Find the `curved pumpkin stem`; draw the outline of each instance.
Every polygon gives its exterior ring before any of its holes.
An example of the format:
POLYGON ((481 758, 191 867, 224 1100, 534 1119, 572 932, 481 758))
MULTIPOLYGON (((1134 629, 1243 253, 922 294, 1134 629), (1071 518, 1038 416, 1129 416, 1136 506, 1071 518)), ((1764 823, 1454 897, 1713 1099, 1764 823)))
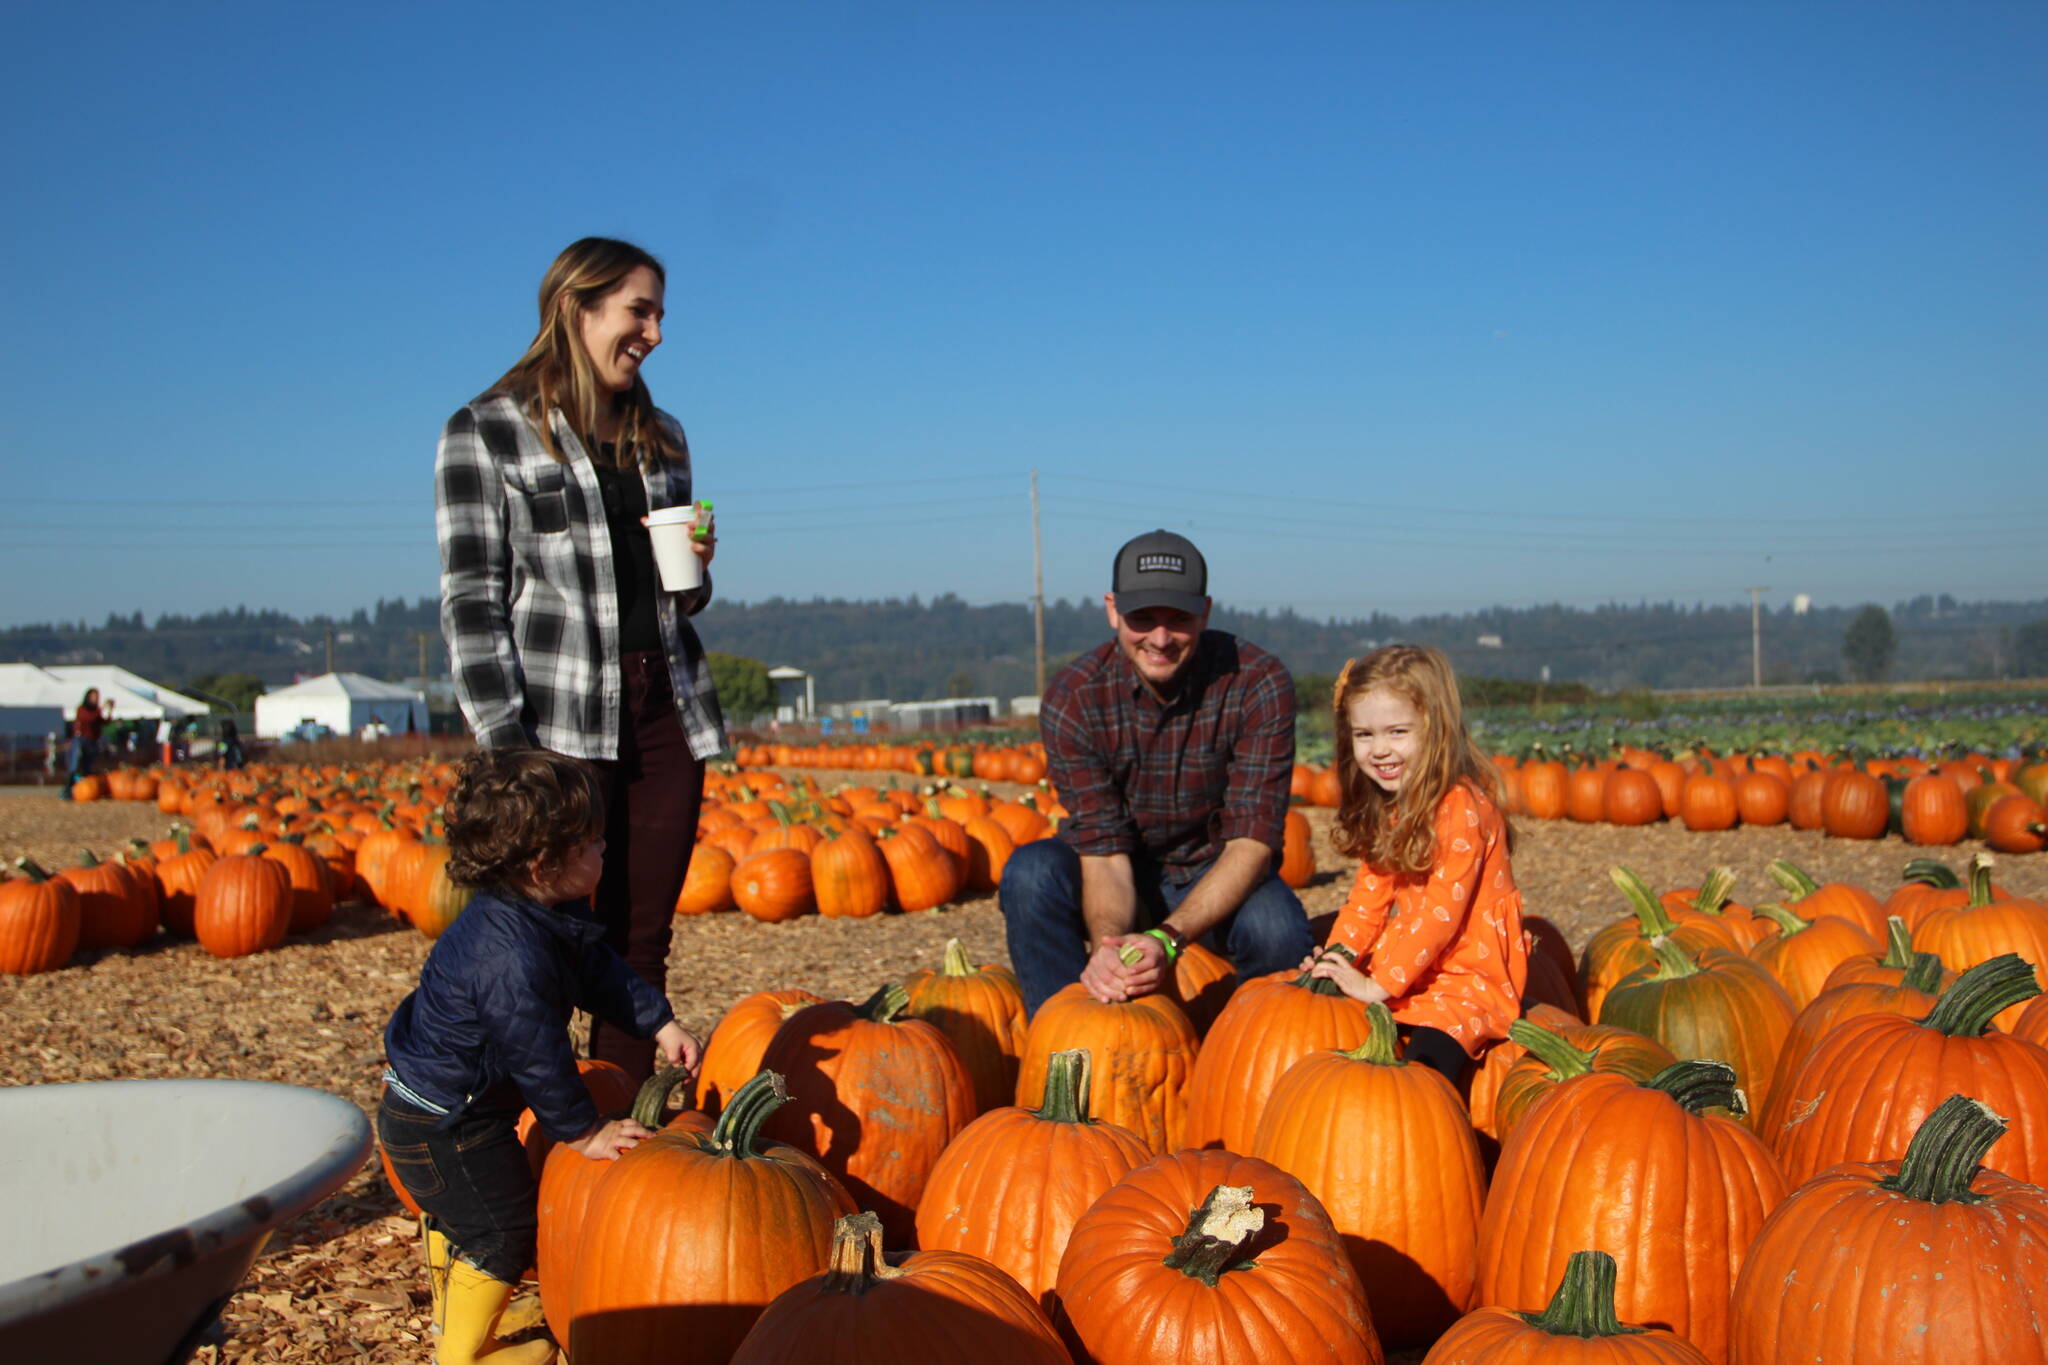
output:
POLYGON ((1804 899, 1819 890, 1819 884, 1808 873, 1786 859, 1778 858, 1768 863, 1768 872, 1795 900, 1804 899))
POLYGON ((1735 1069, 1723 1061, 1687 1059, 1674 1063, 1642 1085, 1663 1091, 1691 1113, 1698 1114, 1709 1108, 1724 1108, 1739 1118, 1747 1114, 1746 1097, 1738 1086, 1735 1069))
POLYGON ((839 1217, 834 1223, 832 1245, 822 1288, 826 1293, 862 1295, 877 1281, 896 1278, 905 1272, 887 1264, 883 1246, 883 1229, 878 1216, 871 1211, 839 1217))
MULTIPOLYGON (((1303 970, 1293 980, 1292 985, 1316 995, 1327 997, 1341 994, 1341 988, 1332 979, 1313 976, 1312 969, 1303 970)), ((1328 952, 1337 952, 1343 954, 1346 961, 1354 961, 1355 957, 1345 945, 1333 945, 1317 952, 1314 956, 1318 959, 1328 952)))
POLYGON ((83 868, 91 868, 99 865, 101 861, 91 849, 81 848, 76 865, 83 868))
POLYGON ((908 1004, 908 990, 900 983, 891 983, 882 987, 860 1006, 857 1012, 862 1018, 874 1023, 890 1023, 908 1004))
POLYGON ((1963 885, 1954 870, 1939 860, 1922 858, 1910 860, 1905 866, 1902 876, 1902 883, 1925 885, 1939 889, 1955 889, 1963 885))
POLYGON ((1215 1186, 1199 1208, 1192 1211, 1187 1229, 1172 1241, 1172 1249, 1163 1263, 1213 1288, 1224 1273, 1246 1267, 1244 1249, 1264 1227, 1265 1213, 1252 1204, 1253 1189, 1249 1186, 1215 1186))
POLYGON ((1879 1187, 1935 1204, 1954 1202, 1975 1203, 1984 1199, 1969 1188, 1988 1151, 2008 1130, 2008 1123, 1979 1100, 1956 1093, 1939 1105, 1914 1133, 1897 1173, 1877 1181, 1879 1187))
POLYGON ((1727 903, 1736 881, 1736 873, 1731 866, 1722 865, 1712 868, 1703 880, 1694 900, 1693 907, 1696 911, 1719 916, 1727 903))
POLYGON ((710 1147, 721 1154, 740 1159, 751 1159, 759 1155, 756 1145, 759 1131, 769 1116, 790 1099, 782 1074, 764 1069, 739 1087, 728 1101, 711 1134, 710 1147))
POLYGON ((1565 1273, 1546 1310, 1540 1314, 1524 1313, 1518 1314, 1528 1325, 1551 1335, 1592 1339, 1642 1333, 1644 1329, 1622 1326, 1615 1312, 1616 1264, 1611 1254, 1595 1250, 1581 1250, 1570 1255, 1565 1273))
POLYGON ((1382 1066, 1404 1066, 1408 1064, 1399 1054, 1397 1028, 1391 1012, 1383 1002, 1375 1002, 1367 1007, 1368 1034, 1365 1040, 1356 1048, 1340 1054, 1349 1060, 1360 1061, 1382 1066))
POLYGON ((1754 907, 1755 914, 1779 926, 1784 938, 1789 938, 1810 928, 1813 922, 1803 918, 1781 903, 1767 902, 1754 907))
POLYGON ((2041 994, 2033 966, 2014 953, 2006 953, 1990 959, 1962 973, 1946 992, 1942 993, 1932 1011, 1920 1021, 1925 1026, 1955 1037, 1979 1037, 2001 1010, 2041 994))
POLYGON ((1525 1018, 1515 1020, 1509 1027, 1509 1039, 1546 1064, 1552 1078, 1559 1081, 1590 1073, 1597 1054, 1576 1046, 1556 1032, 1525 1018))
POLYGON ((22 855, 15 860, 15 865, 30 881, 40 883, 50 880, 50 874, 31 858, 22 855))
POLYGON ((1620 864, 1610 868, 1610 878, 1628 901, 1645 937, 1654 939, 1670 934, 1677 927, 1668 912, 1638 874, 1620 864))
POLYGON ((658 1069, 638 1090, 630 1112, 632 1118, 650 1130, 658 1129, 671 1091, 689 1079, 691 1073, 684 1067, 658 1069))
POLYGON ((1887 952, 1877 965, 1889 969, 1903 969, 1911 967, 1915 960, 1910 931, 1900 916, 1887 916, 1887 952))
POLYGON ((1088 1049, 1071 1049, 1053 1053, 1048 1060, 1045 1084, 1041 1106, 1034 1112, 1040 1120, 1074 1124, 1090 1124, 1089 1105, 1091 1096, 1092 1054, 1088 1049))

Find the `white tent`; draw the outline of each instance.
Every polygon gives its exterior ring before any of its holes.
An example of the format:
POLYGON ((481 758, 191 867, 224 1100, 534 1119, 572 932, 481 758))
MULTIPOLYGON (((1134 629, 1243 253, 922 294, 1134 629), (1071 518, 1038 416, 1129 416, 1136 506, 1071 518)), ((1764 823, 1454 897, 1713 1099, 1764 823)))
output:
POLYGON ((44 670, 71 690, 65 710, 68 716, 87 688, 98 688, 104 702, 110 699, 114 704, 109 715, 112 720, 177 718, 208 715, 210 708, 205 702, 181 694, 117 666, 105 665, 53 665, 44 670))
POLYGON ((421 692, 354 673, 329 673, 258 696, 255 705, 256 736, 279 739, 308 721, 326 726, 340 736, 355 735, 373 720, 381 721, 392 735, 404 735, 410 728, 424 735, 428 728, 427 704, 421 692))
POLYGON ((44 736, 52 732, 62 733, 67 716, 82 693, 32 663, 0 664, 0 734, 12 736, 44 736))

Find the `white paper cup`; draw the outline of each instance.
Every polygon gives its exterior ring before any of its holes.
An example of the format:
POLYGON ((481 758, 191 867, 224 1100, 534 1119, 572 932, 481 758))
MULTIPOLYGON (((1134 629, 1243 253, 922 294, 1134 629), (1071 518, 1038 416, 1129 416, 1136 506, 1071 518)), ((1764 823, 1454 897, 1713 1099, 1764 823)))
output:
POLYGON ((674 592, 687 591, 701 587, 703 580, 702 560, 694 553, 692 536, 697 523, 698 508, 693 504, 651 510, 647 517, 648 529, 663 590, 674 592))

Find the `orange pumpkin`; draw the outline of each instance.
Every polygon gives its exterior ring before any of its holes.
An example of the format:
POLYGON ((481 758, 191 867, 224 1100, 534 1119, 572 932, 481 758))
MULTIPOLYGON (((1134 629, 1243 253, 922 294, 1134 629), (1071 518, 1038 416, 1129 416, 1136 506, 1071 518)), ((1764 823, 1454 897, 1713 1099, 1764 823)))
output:
POLYGON ((734 899, 741 910, 763 922, 783 922, 815 910, 810 854, 791 848, 777 848, 747 855, 733 869, 731 884, 734 899))
POLYGON ((202 946, 215 957, 228 958, 249 955, 279 946, 289 929, 291 914, 291 890, 288 872, 278 863, 263 857, 260 844, 253 852, 222 857, 205 870, 194 900, 194 932, 202 946))
POLYGON ((76 890, 69 882, 51 878, 31 861, 23 858, 17 862, 27 877, 0 882, 0 973, 25 976, 66 966, 77 949, 83 920, 76 890))
POLYGON ((1131 1129, 1154 1153, 1176 1150, 1188 1140, 1188 1087, 1198 1048, 1195 1032, 1183 1012, 1166 995, 1156 993, 1125 1002, 1097 1003, 1078 981, 1063 988, 1045 1002, 1030 1021, 1020 1066, 1016 1104, 1034 1109, 1043 1102, 1046 1073, 1052 1054, 1077 1048, 1089 1050, 1096 1062, 1089 1116, 1131 1129))
POLYGON ((908 1015, 931 1023, 947 1037, 972 1080, 977 1114, 1008 1105, 1014 1101, 1018 1071, 1027 1029, 1021 989, 1014 973, 1006 965, 974 965, 957 938, 947 941, 939 968, 916 971, 905 983, 908 1015))

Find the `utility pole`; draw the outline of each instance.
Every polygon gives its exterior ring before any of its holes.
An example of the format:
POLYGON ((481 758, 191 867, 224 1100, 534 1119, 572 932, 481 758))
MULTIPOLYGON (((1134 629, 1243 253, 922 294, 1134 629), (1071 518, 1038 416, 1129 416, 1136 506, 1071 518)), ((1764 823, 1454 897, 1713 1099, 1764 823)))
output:
POLYGON ((325 629, 325 648, 326 672, 332 674, 335 670, 335 633, 333 625, 329 624, 325 629))
POLYGON ((1751 586, 1747 590, 1752 598, 1752 688, 1760 691, 1761 685, 1760 622, 1760 594, 1771 588, 1751 586))
POLYGON ((1038 471, 1034 469, 1031 473, 1031 496, 1034 573, 1035 684, 1037 693, 1042 697, 1046 686, 1045 630, 1044 615, 1042 542, 1040 532, 1040 507, 1038 489, 1038 471))

